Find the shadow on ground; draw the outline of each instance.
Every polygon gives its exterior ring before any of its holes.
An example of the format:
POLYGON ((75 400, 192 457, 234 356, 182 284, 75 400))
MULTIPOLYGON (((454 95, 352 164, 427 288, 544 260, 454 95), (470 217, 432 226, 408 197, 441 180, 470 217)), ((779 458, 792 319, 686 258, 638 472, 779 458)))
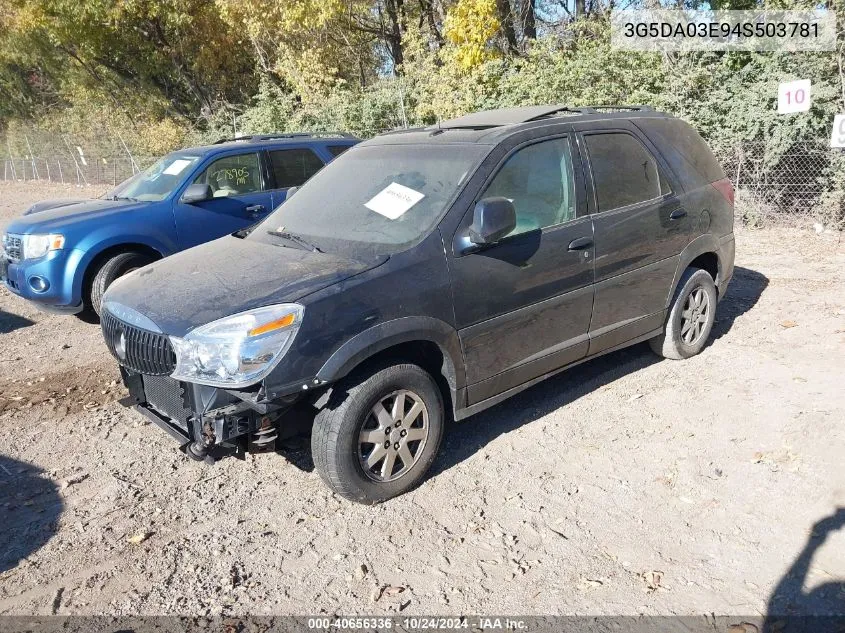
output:
POLYGON ((773 591, 768 603, 767 613, 763 629, 764 633, 789 632, 799 628, 803 630, 811 623, 813 631, 845 631, 845 580, 837 580, 824 583, 808 591, 804 590, 813 557, 831 534, 845 527, 845 508, 839 508, 830 516, 826 517, 815 524, 803 549, 773 591))
POLYGON ((43 475, 43 471, 29 464, 0 455, 0 574, 15 567, 24 559, 30 556, 45 544, 57 532, 57 522, 63 510, 63 503, 56 484, 43 475))
POLYGON ((769 284, 769 279, 761 273, 744 267, 737 266, 734 270, 733 277, 724 298, 719 304, 716 318, 711 336, 711 343, 725 335, 731 328, 736 318, 744 314, 754 307, 769 284))
POLYGON ((15 314, 4 312, 0 309, 0 334, 6 334, 22 328, 28 327, 34 324, 34 322, 26 318, 15 314))

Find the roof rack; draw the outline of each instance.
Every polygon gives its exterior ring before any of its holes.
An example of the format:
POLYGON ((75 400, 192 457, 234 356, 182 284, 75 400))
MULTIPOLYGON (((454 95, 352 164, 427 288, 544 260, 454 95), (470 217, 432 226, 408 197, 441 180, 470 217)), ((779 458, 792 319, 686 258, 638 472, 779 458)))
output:
POLYGON ((237 142, 241 141, 248 142, 256 142, 285 139, 300 138, 356 138, 352 134, 345 132, 297 132, 293 133, 279 133, 252 135, 248 135, 232 138, 221 138, 213 143, 218 144, 229 142, 237 142))
POLYGON ((530 121, 537 120, 547 117, 554 116, 563 113, 570 113, 574 115, 585 114, 598 114, 602 112, 644 111, 645 112, 653 112, 655 108, 645 105, 597 105, 593 106, 573 107, 562 107, 557 110, 531 118, 530 121))
POLYGON ((508 108, 478 112, 469 114, 442 122, 437 126, 433 126, 428 129, 472 129, 481 130, 489 128, 540 120, 552 116, 597 114, 608 111, 654 111, 651 107, 643 105, 605 105, 576 107, 560 105, 545 105, 508 108))

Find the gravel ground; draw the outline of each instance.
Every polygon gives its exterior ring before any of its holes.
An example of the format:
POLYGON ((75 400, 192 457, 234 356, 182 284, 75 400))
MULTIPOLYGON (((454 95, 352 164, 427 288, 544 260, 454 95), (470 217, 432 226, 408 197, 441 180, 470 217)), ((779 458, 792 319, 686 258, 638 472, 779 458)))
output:
MULTIPOLYGON (((765 614, 775 586, 788 593, 783 609, 817 599, 822 584, 845 612, 845 533, 835 530, 843 514, 812 531, 813 525, 845 504, 845 363, 845 248, 835 236, 786 229, 737 233, 737 272, 727 297, 720 305, 712 343, 700 356, 681 362, 658 360, 644 344, 576 367, 450 429, 433 472, 418 490, 376 507, 355 506, 331 495, 321 483, 306 448, 203 465, 188 461, 165 434, 116 402, 125 394, 96 325, 42 313, 0 289, 0 614, 283 614, 292 613, 735 614, 765 614), (792 563, 812 555, 806 574, 792 563)), ((0 226, 38 199, 96 193, 69 188, 0 183, 0 226)))

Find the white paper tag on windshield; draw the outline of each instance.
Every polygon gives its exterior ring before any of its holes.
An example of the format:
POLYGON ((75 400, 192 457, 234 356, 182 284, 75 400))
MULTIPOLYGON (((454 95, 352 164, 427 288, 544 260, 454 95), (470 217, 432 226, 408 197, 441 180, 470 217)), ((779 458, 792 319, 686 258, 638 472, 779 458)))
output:
POLYGON ((178 159, 173 161, 163 172, 164 174, 171 175, 177 175, 181 173, 191 162, 190 160, 178 159))
POLYGON ((422 193, 394 182, 393 182, 380 192, 365 204, 366 207, 392 220, 398 219, 417 203, 426 196, 422 193))

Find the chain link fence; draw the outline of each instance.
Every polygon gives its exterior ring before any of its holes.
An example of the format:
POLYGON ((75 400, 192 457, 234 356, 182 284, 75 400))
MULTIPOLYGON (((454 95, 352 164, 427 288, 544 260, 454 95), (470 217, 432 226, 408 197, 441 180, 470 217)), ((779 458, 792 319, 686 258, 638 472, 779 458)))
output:
POLYGON ((749 142, 731 149, 716 152, 735 189, 737 218, 749 226, 760 226, 773 223, 798 223, 813 220, 831 228, 842 228, 845 217, 845 150, 830 147, 828 142, 816 142, 797 143, 784 151, 777 151, 767 142, 749 142))
POLYGON ((102 157, 80 157, 64 155, 45 157, 2 158, 2 181, 16 181, 21 182, 38 181, 78 185, 108 185, 115 186, 156 161, 155 157, 114 156, 102 157))
MULTIPOLYGON (((785 151, 776 151, 767 142, 750 142, 728 149, 718 149, 716 153, 735 188, 737 218, 745 224, 759 226, 775 223, 798 223, 812 220, 833 228, 842 228, 845 223, 845 150, 830 148, 826 142, 814 141, 796 144, 785 151)), ((116 185, 153 163, 156 157, 112 156, 79 156, 66 154, 46 157, 3 158, 2 177, 4 181, 44 181, 76 185, 116 185)))

